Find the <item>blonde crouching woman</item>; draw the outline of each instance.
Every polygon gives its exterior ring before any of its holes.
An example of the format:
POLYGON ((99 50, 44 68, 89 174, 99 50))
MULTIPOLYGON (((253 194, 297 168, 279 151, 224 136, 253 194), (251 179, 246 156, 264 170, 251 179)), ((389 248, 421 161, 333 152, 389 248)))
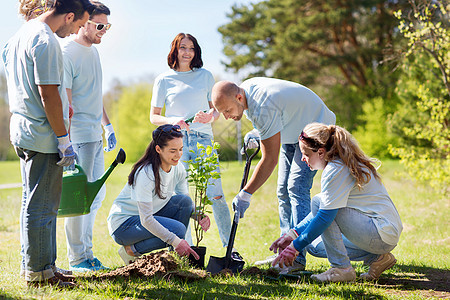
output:
POLYGON ((374 160, 365 155, 349 132, 342 127, 317 123, 311 123, 305 127, 299 138, 299 143, 304 160, 312 170, 323 169, 321 180, 321 192, 312 199, 311 213, 299 224, 277 240, 271 245, 270 249, 280 253, 272 265, 290 265, 298 254, 305 248, 312 254, 321 257, 327 257, 332 268, 318 275, 312 275, 312 279, 322 282, 339 282, 354 281, 357 275, 350 262, 360 260, 369 266, 368 272, 360 275, 363 280, 377 280, 382 272, 392 267, 396 262, 395 258, 390 252, 397 246, 402 228, 400 217, 382 182, 373 164, 374 160), (315 246, 310 244, 321 235, 322 242, 315 246))

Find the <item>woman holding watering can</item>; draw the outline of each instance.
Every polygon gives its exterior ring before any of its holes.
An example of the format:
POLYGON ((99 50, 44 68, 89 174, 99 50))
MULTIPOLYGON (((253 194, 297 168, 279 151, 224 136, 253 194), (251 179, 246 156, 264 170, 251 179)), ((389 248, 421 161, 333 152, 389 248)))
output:
MULTIPOLYGON (((203 63, 201 55, 201 49, 195 37, 189 34, 179 33, 171 43, 171 49, 168 55, 168 64, 171 70, 161 74, 155 79, 151 103, 150 120, 154 125, 171 124, 180 126, 184 135, 183 140, 184 151, 181 161, 185 168, 189 169, 187 161, 196 157, 197 143, 208 146, 214 138, 211 123, 219 117, 219 113, 214 109, 211 103, 211 90, 215 82, 211 73, 202 67, 203 63), (165 105, 165 116, 161 115, 162 109, 165 105), (184 121, 195 116, 195 118, 189 122, 184 121)), ((228 245, 231 228, 231 220, 229 211, 222 188, 221 178, 211 180, 207 190, 207 196, 213 202, 212 206, 215 220, 217 224, 221 240, 224 247, 228 245)), ((191 240, 191 236, 189 231, 185 239, 191 240)))
POLYGON ((323 169, 321 180, 321 192, 312 199, 311 213, 293 229, 278 239, 271 245, 270 249, 280 253, 272 264, 291 265, 298 252, 307 247, 309 253, 321 252, 317 249, 310 249, 312 243, 320 234, 323 241, 323 245, 332 268, 322 274, 314 275, 310 278, 322 282, 339 282, 352 281, 356 279, 356 273, 349 261, 356 260, 361 260, 370 267, 368 272, 360 275, 361 279, 372 280, 378 279, 382 272, 392 267, 396 262, 395 257, 390 253, 397 245, 403 227, 398 213, 384 186, 376 169, 373 165, 373 159, 366 156, 348 131, 338 126, 312 123, 305 127, 299 138, 299 143, 304 160, 312 170, 323 169))
MULTIPOLYGON (((179 255, 184 256, 191 254, 198 260, 198 255, 184 239, 188 223, 193 211, 193 203, 188 193, 185 168, 178 163, 183 154, 183 135, 179 126, 167 124, 158 127, 152 134, 153 139, 143 156, 133 167, 128 177, 128 182, 114 202, 110 211, 108 219, 108 228, 113 239, 120 245, 119 254, 127 265, 143 254, 171 245, 179 255)), ((204 231, 208 230, 210 225, 209 217, 205 216, 199 221, 204 231)))

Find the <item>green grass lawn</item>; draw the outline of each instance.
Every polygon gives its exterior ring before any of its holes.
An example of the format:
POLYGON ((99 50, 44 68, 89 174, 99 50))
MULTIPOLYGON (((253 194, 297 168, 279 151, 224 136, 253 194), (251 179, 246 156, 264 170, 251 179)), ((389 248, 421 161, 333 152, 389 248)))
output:
MULTIPOLYGON (((449 199, 445 199, 425 186, 418 186, 401 174, 402 166, 396 161, 385 161, 380 170, 385 184, 402 217, 404 228, 399 245, 392 251, 398 260, 396 266, 382 275, 378 283, 367 283, 331 284, 323 285, 310 282, 308 278, 298 281, 272 281, 262 278, 244 276, 216 277, 189 283, 178 280, 166 280, 158 278, 106 281, 78 280, 79 288, 72 291, 60 291, 50 288, 34 289, 26 287, 23 279, 19 275, 20 264, 19 219, 21 188, 0 189, 0 299, 414 299, 450 297, 450 276, 449 199)), ((246 269, 256 261, 271 255, 268 246, 279 236, 276 190, 276 171, 267 182, 252 198, 252 203, 243 220, 239 223, 235 245, 246 261, 246 269)), ((96 218, 94 237, 94 253, 107 267, 116 268, 123 265, 117 251, 119 247, 108 234, 106 219, 113 200, 124 186, 131 164, 117 166, 107 182, 107 196, 96 218)), ((223 187, 229 206, 240 185, 244 165, 237 162, 223 162, 221 166, 223 187)), ((202 244, 207 247, 207 256, 225 256, 225 250, 221 246, 216 225, 212 216, 212 225, 202 244)), ((0 184, 21 182, 18 162, 0 162, 0 184)), ((58 266, 68 269, 63 219, 58 219, 57 239, 58 243, 58 266)), ((325 271, 329 266, 327 260, 308 256, 307 269, 315 273, 325 271)), ((320 191, 320 174, 316 174, 312 195, 320 191)), ((354 263, 358 274, 365 270, 361 263, 354 263)))

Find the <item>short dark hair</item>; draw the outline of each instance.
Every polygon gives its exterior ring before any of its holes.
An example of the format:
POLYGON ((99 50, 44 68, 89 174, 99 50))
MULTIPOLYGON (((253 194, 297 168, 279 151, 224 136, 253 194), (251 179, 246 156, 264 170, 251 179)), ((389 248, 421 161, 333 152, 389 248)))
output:
POLYGON ((193 42, 195 55, 190 64, 190 69, 196 68, 200 68, 204 65, 201 56, 201 49, 195 37, 190 34, 180 33, 174 38, 171 44, 171 49, 168 56, 168 64, 170 68, 174 70, 178 68, 178 52, 182 38, 187 38, 193 42))
POLYGON ((56 15, 66 14, 71 12, 74 13, 74 21, 83 18, 85 12, 87 12, 91 14, 94 8, 94 5, 88 0, 56 0, 56 1, 53 8, 56 15))
POLYGON ((94 8, 90 14, 90 19, 97 15, 104 14, 108 16, 110 15, 110 10, 107 6, 102 3, 98 1, 91 1, 92 4, 94 8))

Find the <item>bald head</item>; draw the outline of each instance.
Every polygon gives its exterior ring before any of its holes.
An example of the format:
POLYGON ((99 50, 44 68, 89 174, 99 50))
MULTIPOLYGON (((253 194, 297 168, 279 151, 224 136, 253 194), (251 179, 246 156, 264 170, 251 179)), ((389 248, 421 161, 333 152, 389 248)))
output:
POLYGON ((219 81, 213 86, 212 93, 212 101, 214 106, 216 106, 216 104, 223 104, 223 102, 227 102, 227 100, 234 99, 234 98, 239 91, 239 87, 234 83, 229 81, 219 81))
POLYGON ((241 90, 235 83, 228 81, 218 81, 213 87, 211 96, 213 105, 218 112, 223 114, 226 119, 231 118, 237 121, 242 117, 242 111, 246 108, 245 97, 243 91, 241 94, 241 90))

